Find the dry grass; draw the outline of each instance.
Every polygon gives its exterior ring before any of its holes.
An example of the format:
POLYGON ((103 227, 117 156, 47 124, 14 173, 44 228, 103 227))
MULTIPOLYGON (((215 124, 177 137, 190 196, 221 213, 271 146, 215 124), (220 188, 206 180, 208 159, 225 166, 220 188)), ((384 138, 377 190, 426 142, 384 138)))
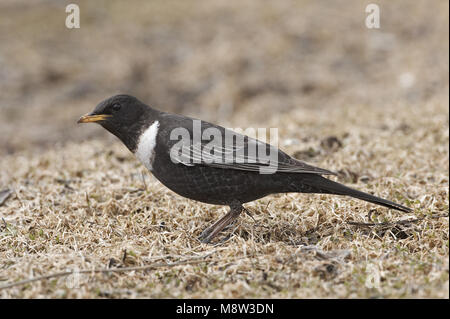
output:
POLYGON ((347 1, 247 2, 239 5, 228 1, 198 1, 188 6, 179 1, 135 1, 136 7, 120 1, 80 2, 84 18, 80 31, 70 32, 61 26, 63 6, 46 0, 31 11, 26 1, 8 1, 0 3, 0 39, 9 45, 0 47, 0 190, 13 189, 11 196, 0 196, 0 286, 42 276, 63 273, 57 276, 0 289, 0 298, 144 298, 281 298, 368 298, 449 298, 449 230, 448 217, 449 182, 448 39, 448 1, 379 1, 382 8, 382 30, 370 31, 362 25, 365 3, 349 6, 347 1), (207 205, 182 198, 158 183, 118 141, 96 126, 77 127, 74 122, 100 100, 119 91, 130 93, 157 107, 210 120, 229 127, 278 127, 282 149, 312 164, 340 172, 339 182, 414 207, 414 212, 408 215, 356 200, 334 196, 294 194, 274 195, 246 204, 255 220, 245 214, 220 237, 227 240, 214 246, 201 244, 196 239, 202 230, 226 212, 224 207, 207 205), (367 288, 373 269, 381 275, 379 288, 367 288), (328 137, 336 137, 342 145, 326 146, 328 137), (63 272, 75 269, 83 271, 76 277, 63 272), (348 223, 383 223, 373 226, 348 223), (94 271, 108 268, 111 272, 94 271))
MULTIPOLYGON (((120 273, 92 273, 79 275, 79 288, 71 290, 66 277, 44 280, 0 291, 1 297, 219 297, 448 297, 448 217, 432 218, 433 214, 448 214, 448 119, 444 104, 435 101, 409 112, 400 105, 396 110, 408 115, 408 128, 401 126, 402 120, 353 123, 352 117, 339 117, 342 126, 352 128, 342 140, 343 147, 331 153, 320 147, 320 140, 312 138, 310 142, 317 149, 316 164, 339 171, 346 169, 354 176, 361 176, 353 186, 405 203, 415 208, 414 214, 408 216, 356 200, 322 195, 287 194, 270 196, 247 205, 257 222, 245 215, 224 235, 230 235, 229 240, 216 246, 200 244, 196 239, 201 230, 225 212, 225 208, 207 205, 184 199, 168 190, 147 173, 118 142, 111 145, 95 141, 81 144, 72 144, 36 155, 30 152, 4 157, 0 163, 3 170, 0 181, 15 191, 2 207, 1 256, 2 282, 10 282, 70 269, 104 269, 114 260, 112 267, 141 266, 155 262, 174 262, 207 255, 203 262, 120 273), (349 225, 348 221, 369 222, 397 221, 416 217, 425 217, 420 222, 386 227, 360 227, 349 225), (381 271, 380 289, 366 287, 368 265, 374 265, 381 271)), ((310 110, 290 114, 292 121, 307 130, 322 111, 310 110)), ((380 110, 372 110, 367 119, 380 118, 380 110)), ((286 130, 285 136, 297 138, 297 131, 286 130)), ((348 107, 347 111, 357 115, 359 106, 348 107)), ((336 118, 321 119, 332 127, 336 118)), ((293 153, 300 146, 290 146, 286 149, 293 153)))

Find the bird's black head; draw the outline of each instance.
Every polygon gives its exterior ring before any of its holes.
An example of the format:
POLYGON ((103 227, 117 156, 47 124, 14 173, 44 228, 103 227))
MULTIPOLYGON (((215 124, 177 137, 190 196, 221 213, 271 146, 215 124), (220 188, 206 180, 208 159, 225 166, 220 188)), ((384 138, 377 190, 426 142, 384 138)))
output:
POLYGON ((116 136, 133 152, 136 148, 141 133, 153 122, 151 118, 156 116, 157 111, 152 109, 148 106, 132 96, 126 95, 115 95, 99 103, 92 112, 81 117, 77 123, 87 123, 94 122, 99 124, 116 136))

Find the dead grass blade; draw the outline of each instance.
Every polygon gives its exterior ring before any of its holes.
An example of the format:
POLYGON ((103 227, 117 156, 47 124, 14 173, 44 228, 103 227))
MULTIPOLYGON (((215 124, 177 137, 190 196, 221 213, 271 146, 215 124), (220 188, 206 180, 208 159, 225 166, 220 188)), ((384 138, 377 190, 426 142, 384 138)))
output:
POLYGON ((414 219, 395 221, 397 222, 390 222, 370 223, 349 221, 347 221, 347 224, 355 226, 364 227, 385 226, 391 226, 408 225, 410 224, 419 222, 428 218, 438 219, 437 218, 449 217, 449 215, 447 214, 443 214, 441 215, 436 215, 424 217, 414 219))
POLYGON ((13 192, 13 191, 9 189, 5 189, 5 190, 0 191, 0 206, 4 204, 4 203, 9 197, 13 192))
POLYGON ((202 263, 208 260, 204 260, 212 254, 211 253, 204 256, 196 257, 185 260, 174 262, 161 262, 153 263, 148 265, 131 267, 115 268, 89 269, 66 271, 45 275, 27 279, 21 281, 10 283, 0 286, 0 290, 14 287, 19 286, 38 281, 67 276, 71 275, 75 273, 79 274, 100 273, 119 273, 133 271, 141 271, 165 267, 173 267, 181 265, 194 264, 202 263))

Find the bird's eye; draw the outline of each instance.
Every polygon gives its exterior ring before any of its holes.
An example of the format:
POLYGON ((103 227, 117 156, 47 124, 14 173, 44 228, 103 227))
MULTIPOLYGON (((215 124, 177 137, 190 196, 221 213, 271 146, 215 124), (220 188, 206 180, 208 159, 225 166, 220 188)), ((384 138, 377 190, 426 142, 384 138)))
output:
POLYGON ((121 106, 120 104, 116 103, 112 106, 113 111, 117 111, 120 110, 121 106))

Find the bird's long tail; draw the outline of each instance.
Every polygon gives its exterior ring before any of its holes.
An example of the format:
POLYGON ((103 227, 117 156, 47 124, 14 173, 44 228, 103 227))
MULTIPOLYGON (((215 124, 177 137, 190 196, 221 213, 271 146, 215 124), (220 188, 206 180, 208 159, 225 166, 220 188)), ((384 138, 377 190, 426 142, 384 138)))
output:
POLYGON ((308 175, 303 182, 317 189, 319 193, 324 193, 340 195, 345 195, 360 199, 369 202, 393 209, 405 212, 411 212, 412 209, 404 206, 382 198, 371 195, 370 194, 353 189, 336 182, 330 180, 319 175, 312 174, 308 174, 308 175))

